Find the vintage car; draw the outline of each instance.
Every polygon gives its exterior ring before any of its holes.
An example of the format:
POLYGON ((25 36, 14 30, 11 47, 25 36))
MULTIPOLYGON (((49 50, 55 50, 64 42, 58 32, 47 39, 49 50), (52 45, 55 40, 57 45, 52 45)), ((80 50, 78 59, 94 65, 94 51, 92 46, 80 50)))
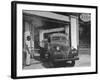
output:
POLYGON ((48 60, 49 62, 53 63, 54 66, 56 63, 64 63, 65 64, 70 63, 71 66, 74 66, 75 64, 75 60, 76 60, 80 59, 78 57, 78 50, 74 48, 71 47, 70 42, 70 41, 67 35, 62 33, 53 33, 55 34, 51 34, 49 37, 48 44, 45 44, 49 46, 46 46, 46 50, 44 47, 44 52, 43 53, 44 59, 48 60))

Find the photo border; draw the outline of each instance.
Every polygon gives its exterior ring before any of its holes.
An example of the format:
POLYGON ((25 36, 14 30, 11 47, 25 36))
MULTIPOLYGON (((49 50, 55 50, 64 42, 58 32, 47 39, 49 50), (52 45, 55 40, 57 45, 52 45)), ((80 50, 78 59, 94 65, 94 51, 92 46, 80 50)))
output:
POLYGON ((98 7, 96 6, 82 5, 78 5, 68 4, 64 4, 50 3, 35 2, 31 2, 17 1, 12 1, 11 4, 11 78, 15 79, 28 78, 32 78, 47 77, 62 76, 74 75, 78 75, 93 74, 97 74, 98 72, 98 56, 97 58, 98 54, 98 51, 97 53, 98 49, 98 44, 97 46, 98 42, 98 39, 97 41, 98 37, 98 31, 97 33, 98 29, 98 7), (96 18, 95 16, 96 20, 96 66, 95 64, 96 71, 95 72, 91 72, 77 73, 62 74, 58 74, 44 75, 30 76, 24 76, 18 77, 17 74, 17 55, 16 57, 17 53, 17 4, 27 4, 42 5, 56 6, 69 7, 73 7, 88 8, 92 8, 96 9, 96 18))

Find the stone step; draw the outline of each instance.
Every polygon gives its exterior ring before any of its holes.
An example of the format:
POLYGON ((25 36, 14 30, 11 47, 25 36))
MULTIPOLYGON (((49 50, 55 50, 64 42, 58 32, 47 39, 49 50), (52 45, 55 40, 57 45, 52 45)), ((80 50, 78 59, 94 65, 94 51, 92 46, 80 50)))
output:
POLYGON ((80 44, 79 47, 82 48, 87 48, 91 46, 88 44, 80 44))
POLYGON ((89 48, 91 46, 78 46, 81 48, 89 48))
POLYGON ((90 54, 91 49, 89 48, 79 48, 79 54, 90 54))

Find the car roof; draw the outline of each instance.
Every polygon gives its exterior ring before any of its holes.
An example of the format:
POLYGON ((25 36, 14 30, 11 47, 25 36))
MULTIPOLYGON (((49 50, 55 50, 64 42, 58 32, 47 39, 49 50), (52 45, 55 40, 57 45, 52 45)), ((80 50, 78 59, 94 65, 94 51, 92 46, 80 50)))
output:
POLYGON ((70 45, 63 42, 52 42, 49 44, 54 45, 60 45, 64 46, 68 46, 70 45))

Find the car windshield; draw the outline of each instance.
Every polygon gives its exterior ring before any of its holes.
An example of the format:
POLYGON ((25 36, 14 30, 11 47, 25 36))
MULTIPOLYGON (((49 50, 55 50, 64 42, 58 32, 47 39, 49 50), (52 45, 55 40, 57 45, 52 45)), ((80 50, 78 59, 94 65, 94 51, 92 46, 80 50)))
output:
POLYGON ((59 39, 66 41, 66 37, 62 37, 59 39))
POLYGON ((53 41, 60 40, 60 37, 56 36, 54 37, 52 37, 52 39, 53 41))
POLYGON ((52 37, 52 41, 66 41, 67 40, 66 37, 58 36, 54 36, 56 37, 52 37))

